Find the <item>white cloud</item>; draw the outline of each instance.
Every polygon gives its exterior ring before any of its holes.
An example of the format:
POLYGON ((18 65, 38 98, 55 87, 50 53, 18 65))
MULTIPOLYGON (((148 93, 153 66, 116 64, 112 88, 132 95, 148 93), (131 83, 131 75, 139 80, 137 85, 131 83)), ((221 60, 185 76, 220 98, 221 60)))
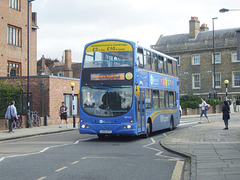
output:
POLYGON ((43 53, 46 57, 61 58, 62 54, 65 49, 72 49, 73 57, 73 61, 81 61, 82 57, 83 48, 86 43, 100 39, 107 38, 122 38, 137 41, 147 46, 155 44, 161 34, 166 35, 188 33, 189 29, 189 21, 192 16, 197 16, 201 24, 206 22, 211 31, 212 25, 212 17, 218 16, 219 19, 215 22, 215 29, 221 29, 235 27, 240 27, 237 19, 240 15, 240 11, 232 12, 221 14, 217 11, 222 8, 234 9, 236 7, 240 8, 240 4, 239 0, 231 0, 231 8, 229 1, 221 0, 204 0, 200 1, 184 0, 181 1, 175 0, 91 0, 37 0, 33 2, 33 10, 38 13, 38 25, 40 28, 38 31, 38 60, 43 53))

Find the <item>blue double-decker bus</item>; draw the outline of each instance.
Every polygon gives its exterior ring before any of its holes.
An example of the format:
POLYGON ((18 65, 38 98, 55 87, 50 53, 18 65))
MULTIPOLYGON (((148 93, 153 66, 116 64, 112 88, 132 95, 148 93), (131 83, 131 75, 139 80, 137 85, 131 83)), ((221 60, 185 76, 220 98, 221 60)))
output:
POLYGON ((116 39, 105 39, 86 44, 83 57, 81 73, 81 77, 79 97, 80 109, 79 107, 80 123, 79 132, 82 134, 97 134, 100 139, 107 135, 141 135, 146 137, 152 132, 164 129, 174 129, 180 123, 179 108, 179 85, 177 60, 164 54, 142 46, 137 43, 131 41, 116 39))

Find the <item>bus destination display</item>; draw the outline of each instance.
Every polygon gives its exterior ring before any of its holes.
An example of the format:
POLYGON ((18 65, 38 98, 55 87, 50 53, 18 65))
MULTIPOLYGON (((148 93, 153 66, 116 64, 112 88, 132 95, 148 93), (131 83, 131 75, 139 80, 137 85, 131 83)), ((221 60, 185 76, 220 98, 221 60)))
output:
POLYGON ((91 81, 107 80, 124 80, 125 78, 125 73, 110 73, 108 74, 91 74, 91 81))

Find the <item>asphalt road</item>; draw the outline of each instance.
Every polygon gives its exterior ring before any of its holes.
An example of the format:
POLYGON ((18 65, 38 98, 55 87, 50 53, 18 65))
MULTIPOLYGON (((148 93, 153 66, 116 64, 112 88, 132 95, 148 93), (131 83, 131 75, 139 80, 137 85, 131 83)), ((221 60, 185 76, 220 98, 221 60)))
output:
POLYGON ((170 180, 173 174, 177 162, 184 162, 184 158, 166 151, 159 144, 160 139, 170 132, 161 132, 155 133, 149 138, 145 139, 137 137, 106 137, 103 141, 99 141, 96 135, 81 135, 76 131, 53 134, 1 142, 0 147, 1 151, 0 156, 0 171, 1 179, 6 180, 16 179, 21 180, 36 179, 40 180, 45 179, 84 179, 89 180, 113 179, 120 180, 124 179, 153 180, 157 179, 166 180, 170 180))

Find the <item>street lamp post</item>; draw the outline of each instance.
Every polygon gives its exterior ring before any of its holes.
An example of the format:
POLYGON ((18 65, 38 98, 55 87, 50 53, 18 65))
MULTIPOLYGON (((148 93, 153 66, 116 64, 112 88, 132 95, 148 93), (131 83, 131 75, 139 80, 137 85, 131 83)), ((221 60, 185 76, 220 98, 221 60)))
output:
POLYGON ((30 126, 30 102, 29 98, 30 100, 29 95, 29 74, 30 64, 29 60, 30 62, 29 58, 30 59, 29 55, 30 39, 29 35, 30 33, 29 29, 31 28, 29 26, 30 22, 29 24, 30 16, 29 18, 30 4, 31 2, 35 0, 28 0, 27 13, 27 128, 31 127, 30 126))
POLYGON ((74 102, 74 89, 75 83, 71 82, 70 85, 72 89, 72 110, 73 122, 73 126, 75 129, 75 115, 73 114, 75 109, 74 102))
POLYGON ((213 86, 214 94, 214 113, 216 113, 216 90, 215 75, 215 40, 214 36, 215 38, 214 25, 214 20, 218 19, 216 18, 218 17, 213 17, 215 18, 212 18, 213 33, 213 54, 214 68, 213 79, 214 83, 213 81, 214 87, 213 86))
POLYGON ((225 80, 224 83, 226 86, 226 102, 227 100, 227 94, 228 90, 227 87, 229 83, 229 81, 227 80, 225 80))

